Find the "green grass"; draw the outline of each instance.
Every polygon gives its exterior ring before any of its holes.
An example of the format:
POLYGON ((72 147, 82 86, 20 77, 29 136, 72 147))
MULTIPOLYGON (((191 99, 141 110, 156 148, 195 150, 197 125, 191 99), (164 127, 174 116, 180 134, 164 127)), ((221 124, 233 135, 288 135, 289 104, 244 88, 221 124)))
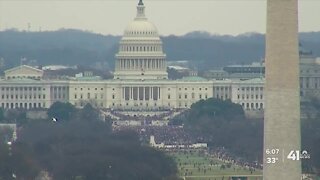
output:
POLYGON ((234 165, 231 164, 198 152, 187 153, 179 152, 168 152, 175 160, 178 166, 179 174, 181 177, 185 177, 186 180, 225 180, 229 180, 229 177, 236 176, 248 176, 250 180, 261 180, 262 170, 255 170, 251 172, 249 169, 234 165), (222 168, 223 165, 226 168, 222 168))

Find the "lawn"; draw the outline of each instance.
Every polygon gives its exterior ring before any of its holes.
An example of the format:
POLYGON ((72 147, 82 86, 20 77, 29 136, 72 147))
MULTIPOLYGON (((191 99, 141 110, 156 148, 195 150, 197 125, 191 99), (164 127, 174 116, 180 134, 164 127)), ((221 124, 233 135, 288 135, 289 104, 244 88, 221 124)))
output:
POLYGON ((262 170, 250 170, 250 169, 228 163, 229 162, 224 162, 216 158, 211 157, 203 153, 194 151, 195 152, 168 152, 175 160, 178 166, 179 174, 181 177, 187 180, 228 180, 232 177, 241 177, 243 176, 248 177, 249 180, 262 180, 262 170))

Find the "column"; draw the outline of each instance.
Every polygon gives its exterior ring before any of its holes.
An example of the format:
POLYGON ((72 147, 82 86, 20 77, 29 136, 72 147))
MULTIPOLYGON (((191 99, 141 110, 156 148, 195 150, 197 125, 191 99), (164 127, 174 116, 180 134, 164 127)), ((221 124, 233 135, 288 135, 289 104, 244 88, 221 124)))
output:
POLYGON ((142 98, 144 102, 145 100, 145 87, 141 88, 143 89, 143 93, 141 94, 143 94, 143 98, 142 98))
POLYGON ((267 20, 266 43, 266 69, 265 100, 264 135, 264 149, 263 180, 278 180, 282 179, 293 180, 301 180, 301 161, 287 158, 291 151, 301 151, 300 143, 301 139, 300 128, 300 112, 299 79, 299 63, 298 30, 298 0, 267 0, 267 20), (267 154, 266 149, 270 150, 275 149, 279 149, 279 154, 267 154), (270 163, 270 158, 278 158, 275 163, 270 163))

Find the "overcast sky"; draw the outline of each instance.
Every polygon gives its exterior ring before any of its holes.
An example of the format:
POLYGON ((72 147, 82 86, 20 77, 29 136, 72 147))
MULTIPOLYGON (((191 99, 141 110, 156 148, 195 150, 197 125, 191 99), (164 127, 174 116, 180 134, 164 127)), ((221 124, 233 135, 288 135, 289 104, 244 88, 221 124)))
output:
MULTIPOLYGON (((31 31, 48 30, 54 30, 62 28, 69 28, 87 30, 103 34, 122 35, 124 29, 129 22, 135 17, 138 0, 0 0, 0 30, 11 28, 16 28, 20 30, 27 30, 29 22, 31 31)), ((266 8, 266 0, 144 0, 146 7, 146 14, 149 20, 156 25, 161 35, 168 35, 170 34, 181 35, 191 31, 199 30, 217 34, 228 34, 235 35, 247 32, 265 32, 266 8)), ((320 31, 320 0, 299 0, 299 9, 300 31, 320 31)))

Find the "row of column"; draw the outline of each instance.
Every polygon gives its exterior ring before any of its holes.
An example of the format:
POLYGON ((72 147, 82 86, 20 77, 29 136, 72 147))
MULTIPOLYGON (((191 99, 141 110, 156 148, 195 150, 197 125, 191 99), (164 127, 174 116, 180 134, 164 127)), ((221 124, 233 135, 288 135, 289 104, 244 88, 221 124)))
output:
POLYGON ((162 50, 161 45, 155 46, 124 46, 124 45, 120 47, 120 51, 133 52, 146 52, 148 53, 158 51, 162 52, 162 50))
POLYGON ((164 69, 166 68, 166 64, 164 59, 118 59, 117 64, 118 69, 123 70, 140 70, 142 69, 147 70, 151 69, 152 70, 159 70, 164 69))
POLYGON ((311 88, 309 89, 319 88, 320 86, 320 78, 318 77, 300 77, 300 82, 301 88, 311 88))
POLYGON ((160 87, 123 87, 122 90, 122 99, 125 100, 139 100, 143 101, 148 100, 156 100, 160 99, 161 91, 160 87))

